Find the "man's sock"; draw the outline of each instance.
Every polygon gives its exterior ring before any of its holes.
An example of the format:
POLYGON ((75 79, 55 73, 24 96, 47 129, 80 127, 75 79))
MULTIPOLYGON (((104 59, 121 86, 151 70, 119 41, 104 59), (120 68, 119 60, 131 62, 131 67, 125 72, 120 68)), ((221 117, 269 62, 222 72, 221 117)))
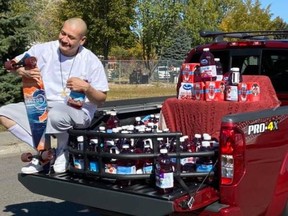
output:
POLYGON ((15 124, 15 125, 9 128, 8 131, 9 131, 15 136, 19 139, 30 145, 30 146, 34 148, 33 141, 32 137, 27 131, 17 124, 15 124))

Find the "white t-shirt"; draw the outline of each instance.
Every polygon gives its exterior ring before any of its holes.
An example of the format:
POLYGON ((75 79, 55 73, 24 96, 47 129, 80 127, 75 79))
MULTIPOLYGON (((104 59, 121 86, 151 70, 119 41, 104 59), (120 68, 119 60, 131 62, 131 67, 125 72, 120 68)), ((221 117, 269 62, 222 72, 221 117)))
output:
MULTIPOLYGON (((100 91, 105 92, 109 91, 108 83, 104 68, 101 62, 96 55, 89 50, 82 46, 80 47, 77 55, 72 57, 67 57, 61 54, 59 50, 59 41, 52 41, 32 46, 28 51, 16 57, 17 60, 20 60, 26 53, 37 58, 37 65, 41 72, 42 77, 44 84, 45 91, 47 100, 49 106, 49 102, 59 102, 66 103, 68 98, 62 95, 64 88, 68 96, 71 90, 65 88, 66 84, 68 78, 74 77, 78 77, 88 81, 92 87, 100 91)), ((90 117, 92 119, 97 107, 96 105, 91 103, 86 96, 86 100, 82 108, 90 117)))

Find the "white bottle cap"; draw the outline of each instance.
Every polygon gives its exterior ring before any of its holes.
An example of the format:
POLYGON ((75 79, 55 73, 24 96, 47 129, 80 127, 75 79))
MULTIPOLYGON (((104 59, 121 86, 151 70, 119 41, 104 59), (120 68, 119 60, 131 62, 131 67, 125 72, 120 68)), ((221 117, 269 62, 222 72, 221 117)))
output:
POLYGON ((164 154, 168 153, 168 150, 165 148, 161 148, 160 151, 161 154, 164 154))
POLYGON ((78 142, 83 142, 84 141, 84 137, 82 136, 78 136, 77 139, 78 142))
POLYGON ((208 141, 202 141, 201 145, 204 147, 210 147, 210 142, 208 141))
POLYGON ((206 140, 211 140, 211 137, 208 133, 204 133, 203 135, 203 139, 206 140))
POLYGON ((230 70, 233 72, 239 72, 241 70, 237 67, 232 67, 230 70))
POLYGON ((194 137, 198 139, 199 138, 200 139, 201 138, 201 134, 195 134, 194 137))
POLYGON ((220 58, 214 58, 214 61, 220 61, 220 58))
POLYGON ((135 120, 137 121, 141 121, 141 117, 136 117, 135 120))
POLYGON ((211 49, 207 48, 203 48, 203 51, 209 51, 211 49))

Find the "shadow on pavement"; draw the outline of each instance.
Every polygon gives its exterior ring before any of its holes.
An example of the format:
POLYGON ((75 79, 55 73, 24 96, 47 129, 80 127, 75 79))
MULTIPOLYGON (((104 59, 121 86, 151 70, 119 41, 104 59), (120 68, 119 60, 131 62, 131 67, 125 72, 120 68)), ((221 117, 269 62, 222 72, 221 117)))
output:
POLYGON ((12 213, 9 215, 18 216, 40 216, 38 215, 45 216, 57 216, 61 215, 66 216, 66 215, 73 216, 100 216, 99 214, 91 212, 86 208, 83 206, 68 202, 63 202, 59 203, 48 201, 37 201, 39 202, 34 202, 15 204, 6 206, 6 207, 3 211, 3 212, 12 213))

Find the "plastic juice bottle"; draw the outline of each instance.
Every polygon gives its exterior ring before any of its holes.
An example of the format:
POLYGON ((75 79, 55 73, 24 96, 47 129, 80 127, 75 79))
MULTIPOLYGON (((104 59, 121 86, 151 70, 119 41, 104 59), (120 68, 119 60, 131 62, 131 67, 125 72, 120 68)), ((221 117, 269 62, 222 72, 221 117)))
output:
POLYGON ((216 58, 214 59, 215 61, 217 76, 216 81, 222 81, 223 77, 223 70, 222 65, 220 61, 220 58, 216 58))
MULTIPOLYGON (((99 172, 99 164, 98 159, 96 155, 89 155, 88 159, 89 161, 89 170, 95 172, 99 172)), ((91 139, 89 145, 89 151, 92 152, 96 152, 94 153, 98 152, 98 139, 91 139)))
MULTIPOLYGON (((153 158, 145 158, 143 162, 143 173, 146 174, 151 174, 153 169, 153 158)), ((153 150, 151 146, 150 142, 145 142, 143 153, 148 154, 153 154, 153 150)))
MULTIPOLYGON (((135 161, 131 159, 118 159, 117 162, 117 174, 122 175, 136 174, 136 170, 135 161)), ((126 180, 117 180, 117 183, 120 188, 124 187, 129 186, 133 183, 132 182, 131 180, 126 180)), ((132 152, 129 145, 127 144, 123 144, 120 154, 132 154, 132 152)))
POLYGON ((229 73, 228 75, 228 79, 226 83, 227 83, 225 89, 225 100, 228 101, 238 101, 238 84, 242 81, 242 77, 239 71, 239 68, 235 67, 233 68, 231 68, 229 73))
MULTIPOLYGON (((80 109, 83 105, 85 101, 86 96, 84 92, 80 91, 74 91, 72 90, 69 95, 67 102, 68 105, 75 108, 80 109)), ((88 81, 86 80, 85 80, 86 82, 88 81)))
MULTIPOLYGON (((181 166, 181 171, 185 173, 190 172, 194 172, 195 170, 196 158, 192 157, 194 156, 188 156, 190 157, 183 158, 180 160, 181 166)), ((196 150, 195 146, 193 145, 189 139, 189 136, 183 136, 183 141, 181 143, 182 149, 181 147, 182 152, 195 152, 196 150)))
POLYGON ((211 53, 209 48, 205 48, 204 47, 203 52, 200 57, 200 71, 201 79, 203 82, 208 81, 215 81, 217 76, 216 66, 214 58, 214 55, 211 53))
POLYGON ((137 116, 139 117, 136 117, 133 125, 136 126, 144 125, 144 122, 141 121, 141 117, 137 116))
POLYGON ((120 121, 118 117, 117 116, 117 112, 115 111, 111 111, 110 114, 110 116, 106 123, 106 126, 107 132, 113 130, 111 129, 116 128, 120 126, 120 121))
MULTIPOLYGON (((114 158, 103 158, 104 168, 105 172, 107 173, 116 174, 117 172, 117 160, 114 158)), ((119 151, 115 144, 113 140, 108 140, 110 141, 106 141, 104 149, 104 152, 109 153, 115 154, 119 153, 119 151)))
MULTIPOLYGON (((212 170, 213 166, 213 161, 211 157, 207 157, 202 156, 204 157, 199 157, 196 164, 196 172, 210 172, 212 170)), ((202 152, 212 151, 212 149, 209 141, 202 141, 201 147, 200 150, 202 152)))
POLYGON ((168 155, 168 150, 165 148, 161 148, 160 150, 160 154, 157 158, 155 166, 155 170, 156 186, 158 193, 163 194, 169 193, 173 191, 174 184, 173 169, 171 161, 171 159, 168 155))

